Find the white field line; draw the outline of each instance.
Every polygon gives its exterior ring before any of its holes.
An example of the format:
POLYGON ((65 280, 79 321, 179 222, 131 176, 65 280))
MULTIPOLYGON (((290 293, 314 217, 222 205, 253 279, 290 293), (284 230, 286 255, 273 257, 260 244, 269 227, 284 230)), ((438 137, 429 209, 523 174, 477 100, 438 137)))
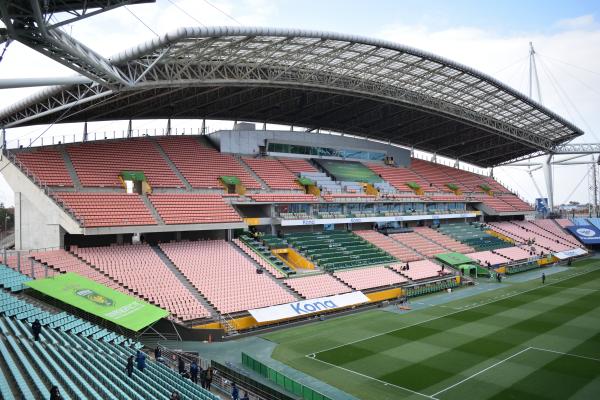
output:
POLYGON ((554 350, 542 348, 534 347, 530 347, 530 349, 535 350, 547 352, 574 357, 585 359, 593 361, 600 362, 600 359, 587 356, 579 355, 571 353, 562 352, 554 350))
POLYGON ((439 391, 432 395, 434 397, 455 387, 493 368, 519 355, 533 348, 530 347, 526 347, 528 348, 523 349, 516 353, 506 358, 491 365, 484 369, 477 372, 458 382, 446 388, 439 391))
POLYGON ((332 367, 340 369, 347 372, 355 374, 368 379, 373 380, 382 384, 385 386, 391 386, 419 396, 433 400, 439 400, 432 396, 412 390, 408 388, 393 384, 373 377, 365 374, 330 363, 310 356, 310 355, 304 356, 314 360, 315 360, 332 367))
POLYGON ((394 332, 399 331, 433 321, 476 308, 491 304, 503 300, 539 289, 545 287, 551 286, 557 283, 585 274, 596 271, 598 269, 596 268, 584 272, 570 275, 556 281, 556 282, 538 286, 527 290, 514 293, 508 292, 506 296, 500 296, 499 298, 495 298, 489 301, 481 303, 476 303, 472 306, 448 313, 440 316, 434 317, 402 327, 393 329, 366 337, 321 350, 309 354, 315 355, 324 352, 371 339, 376 337, 385 335, 394 332))

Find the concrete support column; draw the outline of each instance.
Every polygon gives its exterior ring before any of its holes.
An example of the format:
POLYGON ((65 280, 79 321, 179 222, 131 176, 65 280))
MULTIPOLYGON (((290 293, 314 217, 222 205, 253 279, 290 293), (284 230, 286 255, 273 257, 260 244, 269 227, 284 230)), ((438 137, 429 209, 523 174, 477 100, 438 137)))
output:
POLYGON ((122 245, 124 242, 124 238, 123 234, 117 234, 116 236, 117 244, 122 245))
POLYGON ((179 231, 175 233, 176 237, 176 241, 178 241, 178 242, 182 240, 182 233, 183 232, 179 231))
POLYGON ((35 261, 32 257, 30 260, 31 274, 31 276, 34 280, 35 278, 35 272, 34 267, 35 261))
POLYGON ((552 167, 551 163, 552 159, 552 155, 548 155, 543 165, 543 170, 546 183, 547 194, 548 198, 548 205, 551 212, 554 208, 553 185, 552 167))

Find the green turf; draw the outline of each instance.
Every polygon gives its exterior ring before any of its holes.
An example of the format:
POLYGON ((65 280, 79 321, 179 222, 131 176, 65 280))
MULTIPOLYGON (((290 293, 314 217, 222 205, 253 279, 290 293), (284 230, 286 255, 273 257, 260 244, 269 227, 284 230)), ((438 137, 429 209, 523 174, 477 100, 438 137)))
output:
POLYGON ((279 343, 273 357, 362 399, 438 398, 442 400, 471 398, 484 399, 533 399, 600 398, 600 261, 588 259, 566 272, 549 276, 544 286, 538 280, 514 284, 477 296, 404 314, 381 311, 373 311, 265 335, 267 339, 279 343))

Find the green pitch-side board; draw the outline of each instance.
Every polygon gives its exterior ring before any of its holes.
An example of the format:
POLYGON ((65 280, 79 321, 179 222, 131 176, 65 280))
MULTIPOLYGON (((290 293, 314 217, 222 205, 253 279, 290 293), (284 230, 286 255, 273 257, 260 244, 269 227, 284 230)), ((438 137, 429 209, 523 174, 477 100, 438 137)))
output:
POLYGON ((131 330, 138 331, 170 314, 168 312, 139 299, 114 290, 74 273, 66 273, 54 277, 26 282, 27 286, 56 299, 131 330))

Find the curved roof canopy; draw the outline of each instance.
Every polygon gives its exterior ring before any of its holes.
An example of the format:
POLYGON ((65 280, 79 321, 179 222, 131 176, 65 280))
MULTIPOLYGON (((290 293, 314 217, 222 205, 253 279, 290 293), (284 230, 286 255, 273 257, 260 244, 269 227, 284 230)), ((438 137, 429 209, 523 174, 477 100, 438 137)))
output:
POLYGON ((9 127, 42 123, 155 118, 196 118, 241 120, 276 123, 338 131, 417 148, 482 166, 491 166, 537 151, 551 151, 556 146, 582 134, 581 130, 549 110, 496 80, 468 67, 416 49, 386 41, 355 36, 314 31, 240 27, 217 27, 213 28, 183 28, 123 52, 109 59, 129 84, 112 87, 95 83, 49 87, 28 98, 0 111, 0 126, 9 127))

